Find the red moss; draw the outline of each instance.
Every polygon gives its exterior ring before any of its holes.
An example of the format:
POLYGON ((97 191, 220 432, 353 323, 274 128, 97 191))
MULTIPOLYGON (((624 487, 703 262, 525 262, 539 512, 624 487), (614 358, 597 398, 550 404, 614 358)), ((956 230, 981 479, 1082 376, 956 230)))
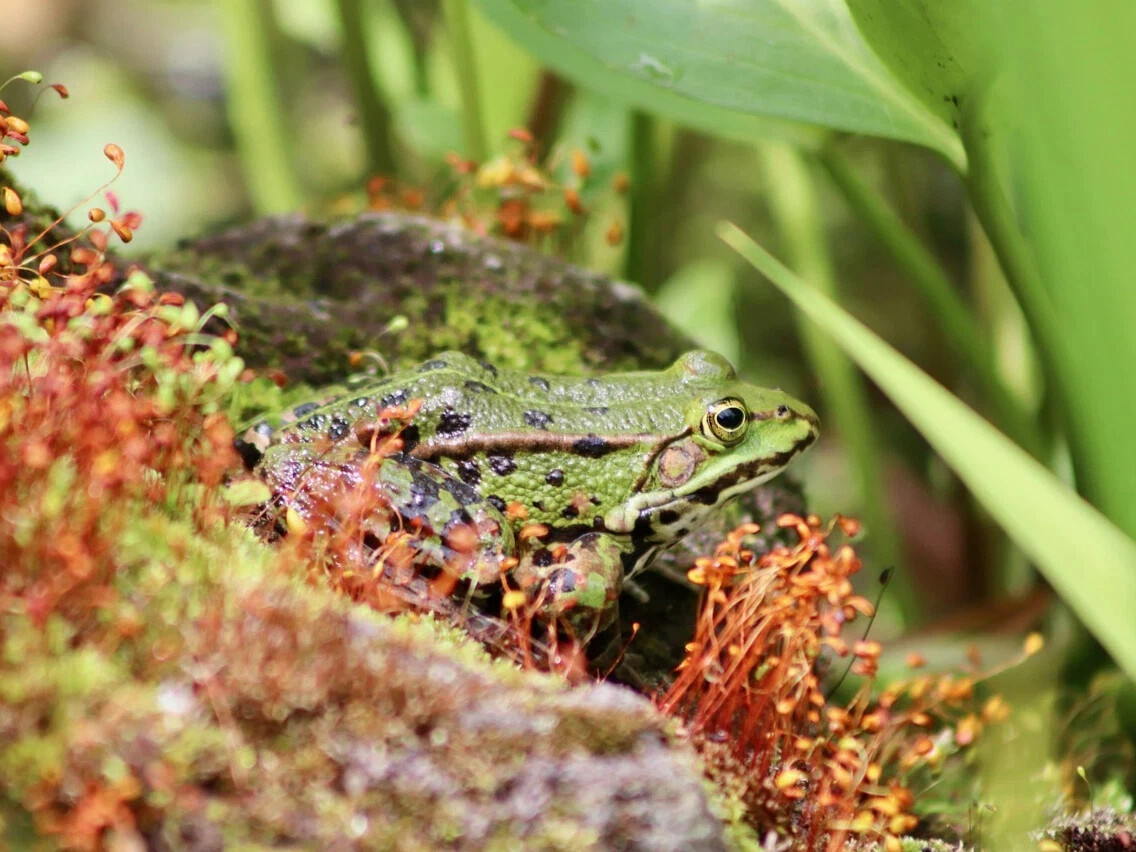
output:
MULTIPOLYGON (((138 278, 111 295, 102 291, 115 275, 105 253, 110 232, 126 239, 141 220, 135 212, 118 215, 118 201, 107 193, 116 217, 97 227, 107 217, 96 207, 85 230, 56 239, 58 221, 36 234, 23 219, 0 229, 0 490, 0 610, 31 612, 40 623, 57 613, 79 625, 90 625, 111 602, 118 543, 131 501, 163 502, 190 482, 204 489, 193 516, 201 525, 212 523, 223 511, 214 492, 237 462, 229 423, 216 408, 220 376, 232 367, 231 346, 220 341, 204 349, 196 313, 154 293, 147 280, 138 278), (58 251, 68 249, 67 263, 60 263, 58 251)), ((120 174, 124 161, 123 150, 110 143, 104 152, 120 174)), ((0 134, 28 126, 8 114, 0 134)), ((5 186, 5 197, 17 195, 5 186)))
POLYGON ((859 525, 839 516, 824 526, 818 518, 785 515, 778 524, 796 531, 800 542, 792 548, 780 546, 758 559, 744 547, 745 537, 757 531, 755 524, 738 528, 707 558, 699 559, 688 577, 704 589, 695 635, 671 688, 657 700, 661 709, 684 720, 687 734, 702 752, 712 775, 728 787, 739 788, 749 821, 762 828, 775 827, 793 838, 794 848, 837 850, 856 838, 898 848, 898 837, 917 827, 909 781, 917 771, 940 766, 945 755, 972 742, 984 724, 1004 717, 1005 705, 995 701, 981 714, 972 710, 973 678, 929 675, 891 685, 873 699, 870 689, 882 648, 879 642, 849 638, 845 631, 857 616, 871 616, 873 605, 853 591, 851 578, 862 566, 851 546, 828 544, 837 529, 852 535, 859 525), (852 672, 870 679, 846 707, 829 702, 821 682, 824 663, 834 657, 852 658, 852 672))

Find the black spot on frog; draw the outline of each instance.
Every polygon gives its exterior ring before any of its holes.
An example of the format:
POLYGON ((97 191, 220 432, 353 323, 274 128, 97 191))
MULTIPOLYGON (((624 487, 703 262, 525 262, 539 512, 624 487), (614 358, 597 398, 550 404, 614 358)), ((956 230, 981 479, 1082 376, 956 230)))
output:
POLYGON ((464 383, 464 387, 468 390, 475 393, 496 394, 499 392, 488 385, 475 380, 466 380, 464 383))
POLYGON ((327 435, 332 441, 339 441, 348 435, 351 430, 349 422, 341 417, 336 417, 332 419, 327 435))
POLYGON ((436 434, 442 437, 448 437, 462 434, 470 427, 472 420, 471 414, 467 412, 458 412, 447 405, 439 418, 436 434))
POLYGON ((383 409, 395 406, 403 405, 408 400, 409 396, 408 390, 404 388, 382 397, 379 402, 379 408, 383 409))
POLYGON ((577 440, 572 444, 572 452, 577 455, 583 456, 589 458, 599 458, 613 451, 614 447, 607 441, 603 438, 597 435, 591 434, 577 440))
POLYGON ((526 410, 523 414, 524 421, 531 427, 545 430, 553 423, 553 419, 550 414, 537 410, 526 410))
POLYGON ((505 454, 495 454, 487 456, 487 461, 490 468, 493 472, 499 476, 504 476, 508 475, 516 470, 516 464, 512 456, 505 454))
POLYGON ((480 468, 477 462, 472 459, 466 459, 457 463, 457 468, 458 474, 462 481, 472 486, 476 486, 480 482, 481 476, 480 468))

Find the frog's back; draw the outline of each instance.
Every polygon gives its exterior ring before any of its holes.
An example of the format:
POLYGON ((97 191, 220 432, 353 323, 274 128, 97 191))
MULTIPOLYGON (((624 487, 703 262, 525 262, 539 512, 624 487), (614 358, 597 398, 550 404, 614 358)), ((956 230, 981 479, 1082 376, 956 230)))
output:
POLYGON ((417 366, 380 379, 355 384, 348 392, 322 405, 307 404, 293 409, 295 422, 289 427, 306 436, 326 435, 335 441, 348 434, 359 420, 375 416, 378 412, 418 400, 422 406, 414 421, 428 428, 432 437, 457 439, 466 434, 522 433, 530 430, 602 435, 667 435, 683 428, 682 386, 695 387, 723 379, 722 375, 709 369, 680 371, 679 364, 665 371, 613 374, 600 378, 532 375, 494 366, 458 352, 446 352, 417 366))

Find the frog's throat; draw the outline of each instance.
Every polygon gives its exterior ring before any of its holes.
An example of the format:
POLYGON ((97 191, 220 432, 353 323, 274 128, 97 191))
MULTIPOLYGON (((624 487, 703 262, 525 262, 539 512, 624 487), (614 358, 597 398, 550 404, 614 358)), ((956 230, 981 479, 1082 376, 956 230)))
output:
MULTIPOLYGON (((730 470, 711 483, 691 491, 679 487, 635 494, 623 504, 612 509, 604 515, 603 522, 607 531, 624 534, 632 534, 646 522, 650 525, 649 516, 669 508, 677 509, 680 516, 687 516, 692 508, 699 514, 709 513, 739 495, 748 491, 778 475, 792 459, 812 443, 811 437, 793 449, 755 460, 730 470)), ((669 537, 661 527, 652 538, 665 539, 669 537)), ((674 526, 681 526, 681 518, 674 526)))
POLYGON ((414 447, 408 454, 425 461, 431 461, 439 457, 459 459, 495 451, 524 452, 565 452, 592 458, 597 458, 612 452, 644 444, 654 444, 658 437, 646 434, 602 435, 591 433, 564 433, 537 431, 516 431, 476 435, 469 435, 446 439, 433 438, 414 447))

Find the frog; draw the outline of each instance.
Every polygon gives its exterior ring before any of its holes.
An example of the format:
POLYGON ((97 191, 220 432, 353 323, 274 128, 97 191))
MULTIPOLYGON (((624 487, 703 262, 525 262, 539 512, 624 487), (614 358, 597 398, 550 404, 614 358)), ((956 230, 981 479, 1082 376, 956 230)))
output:
POLYGON ((420 364, 380 377, 358 377, 346 386, 250 424, 237 444, 248 465, 287 507, 303 518, 316 516, 315 502, 335 503, 338 495, 366 487, 391 511, 375 513, 373 542, 399 528, 414 529, 415 563, 434 571, 458 576, 476 590, 508 576, 538 607, 541 619, 560 625, 585 642, 616 620, 621 591, 660 554, 740 495, 777 475, 818 439, 819 421, 811 407, 783 391, 742 382, 727 358, 706 349, 681 354, 668 368, 588 377, 543 375, 499 367, 460 352, 443 352, 420 364))

